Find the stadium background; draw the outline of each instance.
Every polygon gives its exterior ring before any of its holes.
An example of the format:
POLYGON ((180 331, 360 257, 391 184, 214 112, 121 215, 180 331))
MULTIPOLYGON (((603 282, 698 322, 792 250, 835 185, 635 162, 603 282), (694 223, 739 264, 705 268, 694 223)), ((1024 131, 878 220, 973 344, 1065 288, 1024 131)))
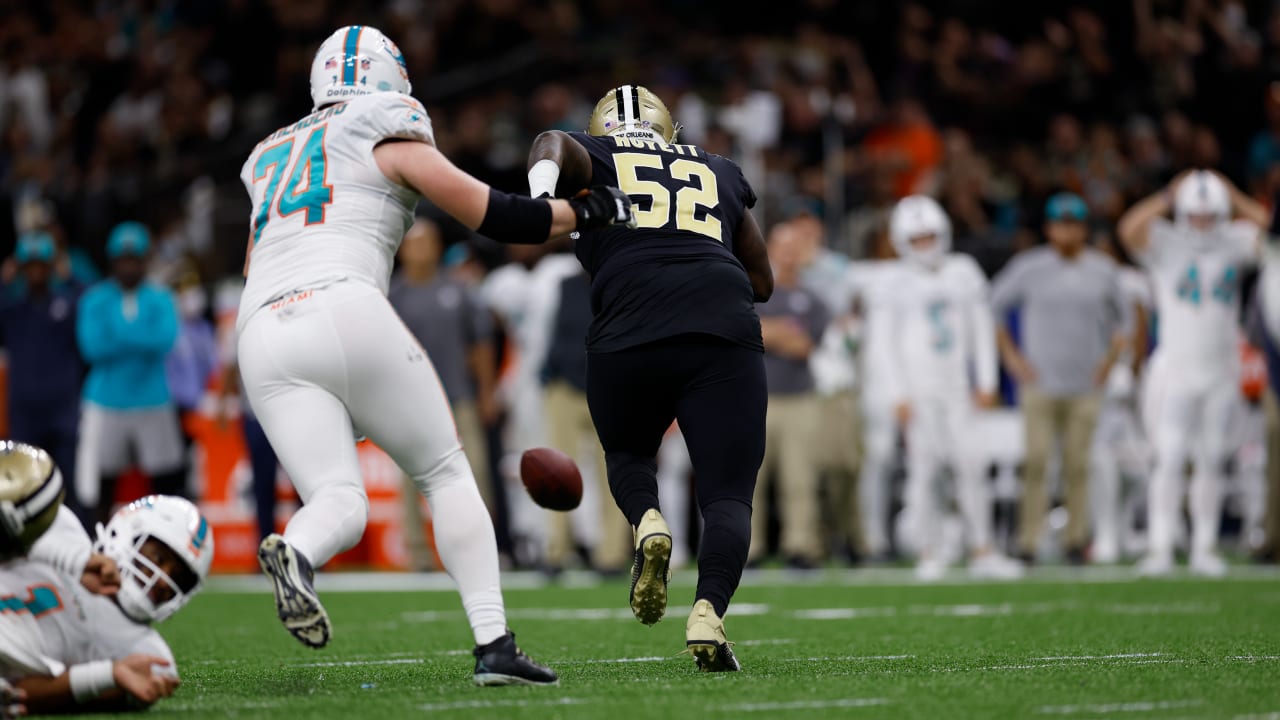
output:
MULTIPOLYGON (((1091 206, 1095 243, 1108 243, 1118 213, 1186 167, 1217 167, 1253 196, 1268 202, 1280 185, 1280 57, 1280 16, 1271 3, 1222 0, 1007 3, 990 0, 888 4, 813 0, 751 7, 725 2, 414 2, 351 5, 295 0, 232 2, 0 2, 0 257, 11 258, 18 233, 47 228, 66 251, 71 271, 88 281, 103 271, 105 235, 120 220, 141 220, 154 232, 154 275, 171 282, 194 266, 212 297, 222 279, 239 274, 249 210, 237 173, 252 146, 267 133, 309 112, 306 76, 315 46, 337 26, 355 22, 380 26, 403 48, 414 90, 432 115, 440 148, 459 166, 502 189, 525 191, 524 160, 532 136, 546 128, 579 129, 600 92, 624 80, 644 83, 666 100, 688 141, 739 159, 761 197, 762 225, 810 212, 825 222, 829 247, 859 259, 880 252, 888 210, 896 198, 915 190, 934 191, 953 218, 957 245, 994 274, 1013 253, 1038 242, 1044 199, 1061 188, 1079 192, 1091 206)), ((236 489, 237 436, 205 418, 188 419, 204 446, 201 490, 215 523, 252 525, 236 489)), ((392 504, 400 482, 379 455, 365 462, 375 501, 372 533, 357 559, 394 567, 404 561, 379 534, 378 496, 392 504)), ((485 269, 504 261, 499 247, 447 224, 446 238, 485 269)), ((251 547, 219 528, 220 568, 251 567, 251 547)), ((16 264, 6 260, 2 280, 14 280, 16 264)))

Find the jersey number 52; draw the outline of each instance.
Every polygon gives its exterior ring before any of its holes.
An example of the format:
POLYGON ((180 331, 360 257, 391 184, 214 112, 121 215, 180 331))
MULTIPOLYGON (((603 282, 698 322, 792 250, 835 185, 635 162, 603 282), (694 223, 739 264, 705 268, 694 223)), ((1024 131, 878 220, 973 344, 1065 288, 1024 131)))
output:
POLYGON ((721 220, 709 212, 719 204, 718 185, 714 171, 703 163, 685 158, 676 158, 666 165, 667 158, 660 155, 628 152, 613 155, 619 188, 635 200, 639 197, 650 197, 649 209, 642 209, 637 205, 633 210, 638 226, 648 228, 669 227, 672 221, 672 192, 658 181, 639 179, 639 169, 646 168, 667 172, 671 178, 690 184, 675 191, 675 228, 705 235, 723 243, 721 220), (699 207, 703 216, 699 218, 699 207))
POLYGON ((320 126, 311 131, 296 158, 292 156, 296 138, 290 138, 263 150, 254 166, 254 184, 267 179, 266 192, 253 220, 253 242, 258 242, 274 207, 276 217, 283 218, 303 211, 306 225, 324 223, 325 209, 332 201, 332 186, 326 184, 326 155, 324 145, 326 126, 320 126), (292 160, 292 167, 282 187, 283 170, 292 160))

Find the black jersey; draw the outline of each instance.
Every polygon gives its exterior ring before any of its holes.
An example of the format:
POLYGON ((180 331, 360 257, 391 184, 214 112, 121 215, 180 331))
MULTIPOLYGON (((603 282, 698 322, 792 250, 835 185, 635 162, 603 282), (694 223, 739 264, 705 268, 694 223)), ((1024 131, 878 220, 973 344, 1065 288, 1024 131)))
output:
POLYGON ((763 350, 759 319, 754 308, 754 294, 746 270, 733 253, 733 239, 747 209, 755 205, 756 196, 735 162, 692 146, 620 137, 598 137, 576 132, 569 135, 587 150, 592 160, 591 185, 614 185, 629 195, 639 227, 634 230, 619 226, 584 232, 576 244, 576 254, 592 279, 591 297, 594 317, 587 339, 588 352, 611 352, 682 334, 697 333, 712 335, 755 350, 763 350))

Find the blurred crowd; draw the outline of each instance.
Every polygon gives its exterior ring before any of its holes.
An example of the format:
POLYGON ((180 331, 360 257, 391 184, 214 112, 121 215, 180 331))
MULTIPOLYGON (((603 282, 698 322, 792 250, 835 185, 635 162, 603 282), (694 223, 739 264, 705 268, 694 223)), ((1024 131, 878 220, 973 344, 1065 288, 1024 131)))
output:
MULTIPOLYGON (((427 105, 441 150, 463 169, 500 188, 524 192, 528 144, 542 129, 583 129, 596 97, 620 82, 642 82, 667 102, 687 141, 738 160, 761 199, 756 215, 770 235, 776 273, 817 278, 809 344, 819 350, 830 327, 859 321, 854 295, 825 291, 821 278, 852 263, 891 256, 886 223, 895 201, 914 192, 936 196, 952 220, 955 245, 994 276, 1013 256, 1041 243, 1047 200, 1065 190, 1084 199, 1090 244, 1114 249, 1115 222, 1126 209, 1188 167, 1214 167, 1264 203, 1280 190, 1280 6, 1269 0, 924 1, 885 3, 808 0, 743 9, 741 3, 658 0, 643 4, 562 0, 391 0, 373 3, 267 0, 105 2, 0 0, 0 279, 8 306, 0 337, 10 356, 10 424, 50 447, 65 468, 103 452, 84 452, 79 403, 124 410, 152 395, 82 381, 93 363, 74 316, 82 293, 102 280, 155 290, 154 312, 173 321, 125 350, 136 354, 146 392, 159 393, 154 377, 167 378, 166 412, 133 429, 93 416, 136 450, 77 477, 85 517, 96 514, 107 481, 132 459, 176 492, 182 483, 174 443, 190 445, 178 413, 201 411, 201 390, 212 377, 234 394, 232 355, 213 341, 214 297, 240 270, 250 206, 237 175, 256 141, 311 110, 306 78, 315 47, 335 28, 352 22, 380 26, 403 50, 416 95, 427 105), (14 320, 14 307, 37 300, 48 321, 14 320), (24 370, 42 373, 38 386, 14 382, 24 370), (45 378, 51 356, 65 357, 57 376, 45 378)), ((436 221, 417 226, 398 280, 407 318, 418 309, 423 328, 449 317, 457 341, 430 354, 449 357, 445 383, 500 527, 500 539, 517 562, 564 566, 582 544, 587 563, 607 572, 623 570, 629 552, 620 530, 605 520, 541 520, 511 486, 513 453, 536 444, 563 444, 595 478, 603 472, 582 414, 578 303, 561 300, 583 291, 579 269, 563 248, 504 249, 423 208, 436 221)), ((818 393, 851 415, 846 424, 814 422, 806 436, 822 459, 820 474, 846 479, 804 485, 800 506, 781 497, 777 514, 763 513, 754 560, 773 551, 798 566, 821 562, 831 554, 883 558, 895 549, 889 529, 868 540, 865 518, 837 510, 826 535, 799 532, 819 511, 873 504, 888 525, 895 485, 877 497, 854 492, 863 447, 895 440, 826 435, 844 427, 857 434, 858 368, 832 370, 779 329, 794 379, 784 393, 818 393)), ((688 468, 674 430, 663 462, 664 504, 687 502, 688 468)), ((807 473, 770 456, 765 478, 807 473)), ((259 436, 256 469, 274 464, 259 436)), ((602 481, 587 496, 608 505, 602 481)), ((840 334, 856 358, 858 334, 840 334)), ((1006 405, 1016 383, 1004 375, 1006 405)), ((885 472, 901 476, 898 459, 885 472)))

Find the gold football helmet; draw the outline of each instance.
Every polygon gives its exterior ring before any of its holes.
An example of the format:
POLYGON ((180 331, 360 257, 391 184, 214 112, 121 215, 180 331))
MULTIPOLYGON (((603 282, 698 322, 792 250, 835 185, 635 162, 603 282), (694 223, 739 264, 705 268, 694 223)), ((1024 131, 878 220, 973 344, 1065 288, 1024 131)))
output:
POLYGON ((63 481, 60 472, 48 453, 37 447, 24 443, 5 440, 0 442, 0 563, 24 555, 53 522, 64 497, 63 481))
POLYGON ((681 126, 673 121, 663 101, 645 87, 636 85, 623 85, 609 91, 597 103, 590 118, 588 134, 595 136, 609 136, 616 135, 648 137, 670 144, 675 142, 681 126))

